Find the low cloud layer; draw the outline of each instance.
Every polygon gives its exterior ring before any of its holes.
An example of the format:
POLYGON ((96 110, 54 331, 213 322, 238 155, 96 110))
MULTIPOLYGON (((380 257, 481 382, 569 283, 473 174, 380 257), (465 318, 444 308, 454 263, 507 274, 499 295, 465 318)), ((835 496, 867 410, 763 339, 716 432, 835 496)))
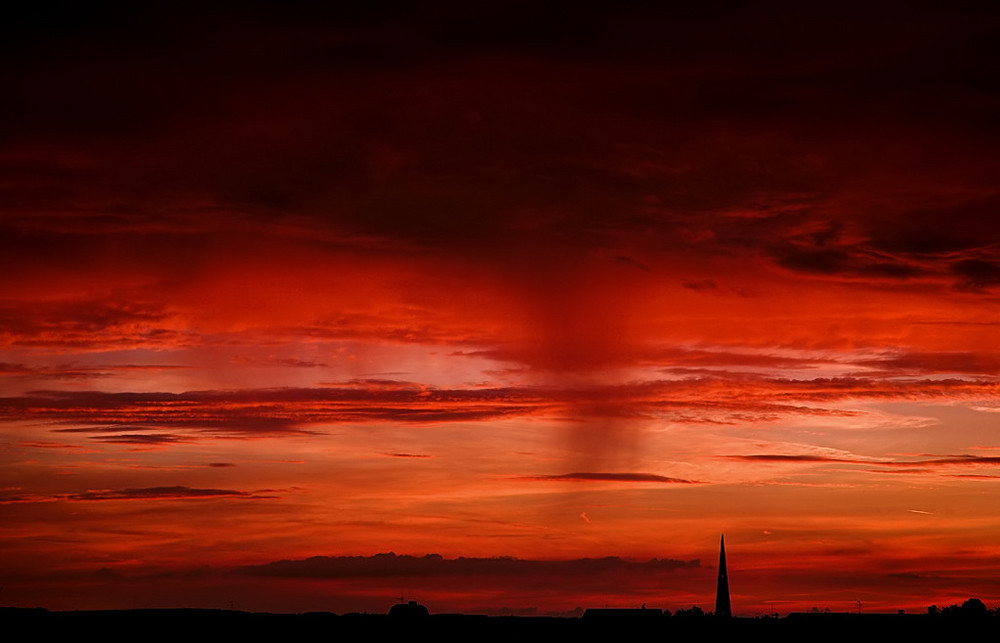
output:
POLYGON ((454 576, 529 576, 562 577, 591 576, 620 573, 629 574, 653 574, 700 567, 699 560, 652 559, 647 561, 630 561, 617 557, 565 560, 531 560, 512 557, 486 558, 446 558, 434 553, 420 557, 387 553, 370 556, 319 556, 297 561, 279 561, 236 569, 233 573, 254 576, 297 578, 419 577, 454 576))

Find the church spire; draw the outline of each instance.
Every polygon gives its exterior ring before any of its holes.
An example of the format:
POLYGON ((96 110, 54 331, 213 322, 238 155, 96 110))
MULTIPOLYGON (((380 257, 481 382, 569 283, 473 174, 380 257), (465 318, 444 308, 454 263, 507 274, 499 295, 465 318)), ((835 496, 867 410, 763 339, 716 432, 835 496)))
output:
POLYGON ((724 539, 724 535, 722 535, 720 541, 720 553, 718 571, 718 579, 715 612, 716 617, 730 618, 732 617, 726 561, 724 539))

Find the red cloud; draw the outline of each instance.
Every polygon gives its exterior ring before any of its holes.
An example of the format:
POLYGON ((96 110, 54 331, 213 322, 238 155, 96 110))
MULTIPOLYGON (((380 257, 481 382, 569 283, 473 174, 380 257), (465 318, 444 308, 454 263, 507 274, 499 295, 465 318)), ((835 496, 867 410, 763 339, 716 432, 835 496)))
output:
POLYGON ((652 381, 627 385, 572 387, 524 387, 449 389, 375 386, 371 387, 252 389, 232 391, 196 391, 184 393, 124 393, 44 391, 25 396, 0 398, 0 419, 42 419, 73 426, 60 431, 138 435, 135 430, 180 429, 219 434, 270 434, 308 431, 310 425, 335 421, 392 421, 404 423, 433 423, 487 420, 521 416, 620 418, 667 417, 680 422, 732 423, 773 419, 789 415, 852 416, 856 411, 825 408, 821 405, 849 399, 896 400, 979 398, 1000 394, 1000 383, 962 379, 894 380, 855 378, 819 378, 808 380, 715 377, 678 381, 652 381))
POLYGON ((254 498, 261 497, 250 493, 232 490, 214 489, 200 489, 181 486, 170 486, 168 487, 159 487, 132 489, 90 491, 82 493, 65 496, 66 500, 77 501, 130 500, 152 500, 202 498, 221 497, 254 498))
POLYGON ((526 480, 551 481, 573 481, 596 482, 646 482, 669 483, 694 484, 694 481, 668 477, 656 474, 646 473, 586 472, 532 476, 525 477, 526 480))
POLYGON ((616 557, 576 559, 572 560, 528 560, 511 557, 448 559, 436 554, 429 554, 421 557, 387 553, 371 556, 317 556, 303 560, 291 561, 287 560, 238 568, 233 572, 240 575, 298 578, 420 577, 425 578, 440 576, 471 576, 494 577, 498 576, 593 577, 615 574, 654 574, 701 567, 698 560, 653 559, 646 561, 631 561, 616 557))

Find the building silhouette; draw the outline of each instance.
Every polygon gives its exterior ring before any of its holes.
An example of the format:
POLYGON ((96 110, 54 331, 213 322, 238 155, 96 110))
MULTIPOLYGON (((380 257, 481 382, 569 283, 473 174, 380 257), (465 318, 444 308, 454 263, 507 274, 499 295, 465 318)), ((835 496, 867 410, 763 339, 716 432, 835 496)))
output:
POLYGON ((720 538, 720 551, 717 588, 715 610, 716 617, 731 618, 732 614, 729 589, 724 540, 724 534, 720 538))

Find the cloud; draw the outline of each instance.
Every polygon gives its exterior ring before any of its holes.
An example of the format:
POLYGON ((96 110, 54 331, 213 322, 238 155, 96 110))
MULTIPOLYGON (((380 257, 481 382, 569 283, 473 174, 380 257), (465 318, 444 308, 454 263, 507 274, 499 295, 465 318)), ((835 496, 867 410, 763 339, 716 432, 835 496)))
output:
POLYGON ((32 494, 24 494, 4 495, 0 496, 0 504, 32 504, 39 503, 54 502, 60 499, 59 497, 48 496, 37 494, 32 494))
POLYGON ((718 285, 714 280, 708 279, 703 280, 689 281, 681 283, 684 288, 698 292, 713 291, 718 289, 718 285))
POLYGON ((23 448, 30 448, 49 449, 66 450, 81 453, 86 453, 91 450, 86 447, 75 445, 55 442, 35 440, 36 441, 21 441, 16 443, 16 446, 23 448))
POLYGON ((178 340, 179 332, 163 326, 171 316, 162 303, 147 301, 105 300, 20 301, 0 301, 0 325, 5 331, 0 340, 23 346, 92 349, 112 347, 147 345, 161 345, 178 340))
POLYGON ((843 212, 830 222, 819 218, 789 220, 786 225, 778 223, 764 241, 771 259, 778 265, 801 276, 864 283, 895 283, 908 282, 937 290, 950 287, 967 292, 981 292, 1000 284, 1000 255, 996 246, 990 242, 1000 232, 991 215, 1000 201, 995 192, 970 174, 969 180, 956 182, 950 194, 936 193, 934 188, 887 177, 883 179, 898 185, 904 197, 881 209, 877 216, 859 217, 843 212), (926 200, 939 201, 937 206, 926 208, 926 200))
MULTIPOLYGON (((1000 394, 1000 383, 991 380, 943 379, 818 378, 802 380, 719 374, 709 377, 605 385, 448 388, 368 385, 314 388, 284 388, 192 391, 183 393, 75 391, 36 391, 25 395, 0 398, 0 420, 30 419, 52 421, 60 432, 124 435, 126 439, 167 442, 170 438, 137 438, 138 433, 160 431, 174 439, 181 430, 214 436, 305 434, 314 426, 338 422, 395 422, 406 424, 486 421, 514 417, 641 419, 661 418, 682 423, 739 424, 754 421, 774 421, 788 416, 857 417, 861 411, 827 406, 849 400, 985 399, 1000 394)), ((782 363, 782 358, 760 357, 764 363, 782 363)))
POLYGON ((960 278, 959 287, 973 291, 980 291, 1000 284, 1000 261, 987 261, 979 259, 965 259, 951 264, 951 271, 960 278))
POLYGON ((638 269, 648 273, 651 269, 646 264, 631 257, 620 255, 616 255, 613 259, 621 265, 638 269))
POLYGON ((0 363, 0 376, 9 376, 30 379, 59 380, 83 380, 105 378, 135 372, 149 371, 154 372, 188 368, 180 365, 156 365, 122 364, 84 365, 68 364, 53 366, 29 365, 21 363, 0 363))
POLYGON ((809 463, 818 462, 846 463, 869 462, 861 459, 853 459, 814 455, 765 454, 757 454, 753 455, 737 455, 727 456, 728 458, 754 462, 805 462, 809 463))
POLYGON ((302 560, 286 560, 237 568, 232 572, 239 575, 293 578, 352 578, 375 577, 386 578, 403 577, 470 576, 525 576, 575 577, 621 573, 638 574, 653 574, 700 567, 699 560, 652 559, 645 561, 631 561, 616 557, 574 559, 570 560, 532 560, 509 557, 487 558, 461 558, 449 559, 436 554, 429 554, 422 557, 385 553, 372 556, 317 556, 302 560))
MULTIPOLYGON (((233 391, 199 391, 184 393, 128 393, 41 391, 20 397, 0 398, 0 416, 15 417, 28 414, 36 418, 48 418, 64 424, 91 424, 100 426, 66 428, 59 431, 107 433, 131 429, 148 430, 155 428, 188 429, 193 431, 246 434, 270 434, 306 431, 305 427, 315 423, 385 421, 416 423, 472 421, 538 413, 547 405, 536 393, 526 389, 434 389, 380 388, 253 389, 233 391)), ((132 436, 136 440, 157 440, 132 436)))
POLYGON ((770 249, 778 266, 796 272, 824 276, 834 276, 858 279, 891 280, 906 280, 928 275, 928 270, 919 262, 885 254, 873 253, 863 245, 829 246, 817 243, 813 240, 786 240, 770 249))
POLYGON ((752 367, 758 369, 812 369, 822 365, 835 365, 838 361, 828 355, 808 354, 780 354, 779 350, 739 351, 723 348, 705 348, 661 347, 642 355, 643 359, 653 363, 669 365, 673 368, 705 366, 724 367, 752 367))
POLYGON ((992 456, 957 455, 949 457, 923 460, 907 463, 890 463, 894 466, 904 466, 907 464, 919 464, 925 466, 977 465, 1000 466, 1000 457, 992 456))
POLYGON ((135 500, 163 500, 209 498, 223 497, 228 498, 243 498, 250 499, 266 497, 247 492, 219 489, 202 489, 183 486, 167 486, 160 487, 113 490, 98 490, 64 496, 66 500, 75 501, 135 500))
POLYGON ((975 280, 979 276, 990 278, 991 267, 966 263, 974 258, 982 259, 994 250, 992 242, 1000 231, 1000 226, 993 215, 1000 204, 1000 196, 992 189, 981 190, 972 183, 966 189, 947 194, 939 194, 935 205, 928 207, 927 203, 907 203, 907 208, 894 216, 872 217, 864 222, 871 245, 877 250, 895 254, 939 260, 958 276, 975 280))
POLYGON ((159 487, 91 490, 81 493, 44 495, 38 494, 22 494, 0 497, 0 504, 46 503, 60 501, 82 502, 99 501, 139 500, 176 500, 210 498, 257 499, 274 499, 276 495, 264 495, 274 490, 261 490, 254 492, 247 492, 234 490, 195 488, 184 486, 163 486, 159 487))
MULTIPOLYGON (((1000 456, 978 456, 966 454, 936 458, 893 460, 887 458, 835 457, 810 454, 753 454, 751 455, 731 455, 726 458, 751 462, 796 463, 825 463, 856 464, 897 469, 896 473, 920 473, 936 467, 967 466, 1000 466, 1000 456)), ((886 469, 870 469, 871 472, 883 473, 886 469)))
POLYGON ((597 482, 607 481, 612 482, 645 482, 668 483, 696 484, 694 481, 668 477, 656 474, 644 473, 585 472, 578 472, 565 474, 530 476, 521 479, 544 481, 574 481, 597 482))
POLYGON ((232 362, 238 365, 283 367, 294 368, 325 368, 329 366, 327 363, 293 358, 267 357, 252 357, 240 355, 233 358, 232 362))
POLYGON ((23 364, 0 363, 0 376, 12 376, 36 379, 67 380, 81 380, 108 377, 108 374, 97 369, 89 368, 57 367, 50 367, 30 366, 23 364))
POLYGON ((893 371, 906 374, 946 373, 992 375, 1000 372, 1000 353, 985 350, 981 351, 946 351, 935 352, 903 351, 878 355, 867 359, 863 358, 854 360, 853 364, 882 370, 888 373, 893 371))
POLYGON ((99 442, 117 444, 150 445, 161 445, 189 441, 179 436, 159 433, 157 434, 126 434, 104 435, 91 436, 89 439, 99 442))

